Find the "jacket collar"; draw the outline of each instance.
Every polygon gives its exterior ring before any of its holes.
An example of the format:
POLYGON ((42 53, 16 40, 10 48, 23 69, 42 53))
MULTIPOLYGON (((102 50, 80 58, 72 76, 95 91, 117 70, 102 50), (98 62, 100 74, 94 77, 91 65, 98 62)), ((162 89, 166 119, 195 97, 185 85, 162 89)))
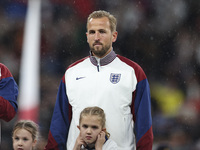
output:
MULTIPOLYGON (((102 66, 106 65, 110 63, 116 58, 117 54, 112 50, 111 52, 104 57, 100 59, 100 66, 102 66)), ((96 57, 92 55, 91 51, 90 53, 90 60, 93 65, 97 66, 98 63, 96 57)))

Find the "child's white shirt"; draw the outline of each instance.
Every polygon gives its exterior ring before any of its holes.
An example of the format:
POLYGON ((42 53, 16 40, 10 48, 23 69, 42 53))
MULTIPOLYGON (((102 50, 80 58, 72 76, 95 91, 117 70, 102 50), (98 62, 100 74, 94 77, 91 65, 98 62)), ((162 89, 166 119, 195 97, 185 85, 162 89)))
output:
MULTIPOLYGON (((118 145, 117 147, 116 141, 115 143, 112 139, 108 139, 104 144, 102 148, 102 150, 118 150, 118 145)), ((86 148, 81 148, 81 150, 89 150, 86 148)), ((94 149, 89 149, 92 150, 96 150, 94 149)))

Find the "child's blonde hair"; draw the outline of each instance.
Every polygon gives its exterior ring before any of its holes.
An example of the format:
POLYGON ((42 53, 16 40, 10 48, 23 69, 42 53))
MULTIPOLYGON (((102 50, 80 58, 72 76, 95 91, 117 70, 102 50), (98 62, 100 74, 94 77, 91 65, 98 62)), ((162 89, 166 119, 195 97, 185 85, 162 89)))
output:
MULTIPOLYGON (((82 111, 80 114, 79 124, 81 123, 83 116, 89 116, 87 115, 93 116, 97 116, 99 119, 101 123, 102 128, 105 128, 106 124, 106 117, 103 109, 99 108, 101 107, 93 106, 95 107, 88 107, 83 110, 82 111)), ((106 130, 105 132, 108 139, 110 136, 110 135, 106 130)))
POLYGON ((33 141, 38 139, 39 133, 39 129, 38 125, 34 122, 30 120, 21 120, 17 122, 14 127, 12 133, 12 137, 13 137, 15 132, 20 129, 24 129, 31 133, 33 141))

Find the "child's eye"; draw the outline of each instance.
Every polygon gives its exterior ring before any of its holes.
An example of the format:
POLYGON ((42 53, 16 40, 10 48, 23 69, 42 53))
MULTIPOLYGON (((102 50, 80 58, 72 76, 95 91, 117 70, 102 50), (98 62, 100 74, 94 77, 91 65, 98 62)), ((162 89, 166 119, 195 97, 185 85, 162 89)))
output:
POLYGON ((98 129, 98 126, 92 126, 93 129, 98 129))
POLYGON ((23 138, 24 141, 28 141, 28 139, 27 138, 23 138))
POLYGON ((81 126, 84 128, 88 128, 88 126, 86 125, 81 126))
POLYGON ((19 140, 19 138, 17 137, 13 138, 16 140, 19 140))

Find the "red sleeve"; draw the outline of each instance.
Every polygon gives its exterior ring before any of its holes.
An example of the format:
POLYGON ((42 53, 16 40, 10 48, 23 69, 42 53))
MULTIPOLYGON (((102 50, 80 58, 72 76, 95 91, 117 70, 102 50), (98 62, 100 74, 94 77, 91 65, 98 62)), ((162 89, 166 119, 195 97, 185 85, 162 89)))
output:
POLYGON ((8 122, 9 121, 13 118, 14 118, 14 117, 16 113, 15 109, 14 108, 10 103, 9 101, 4 99, 4 98, 0 96, 0 118, 8 122))

